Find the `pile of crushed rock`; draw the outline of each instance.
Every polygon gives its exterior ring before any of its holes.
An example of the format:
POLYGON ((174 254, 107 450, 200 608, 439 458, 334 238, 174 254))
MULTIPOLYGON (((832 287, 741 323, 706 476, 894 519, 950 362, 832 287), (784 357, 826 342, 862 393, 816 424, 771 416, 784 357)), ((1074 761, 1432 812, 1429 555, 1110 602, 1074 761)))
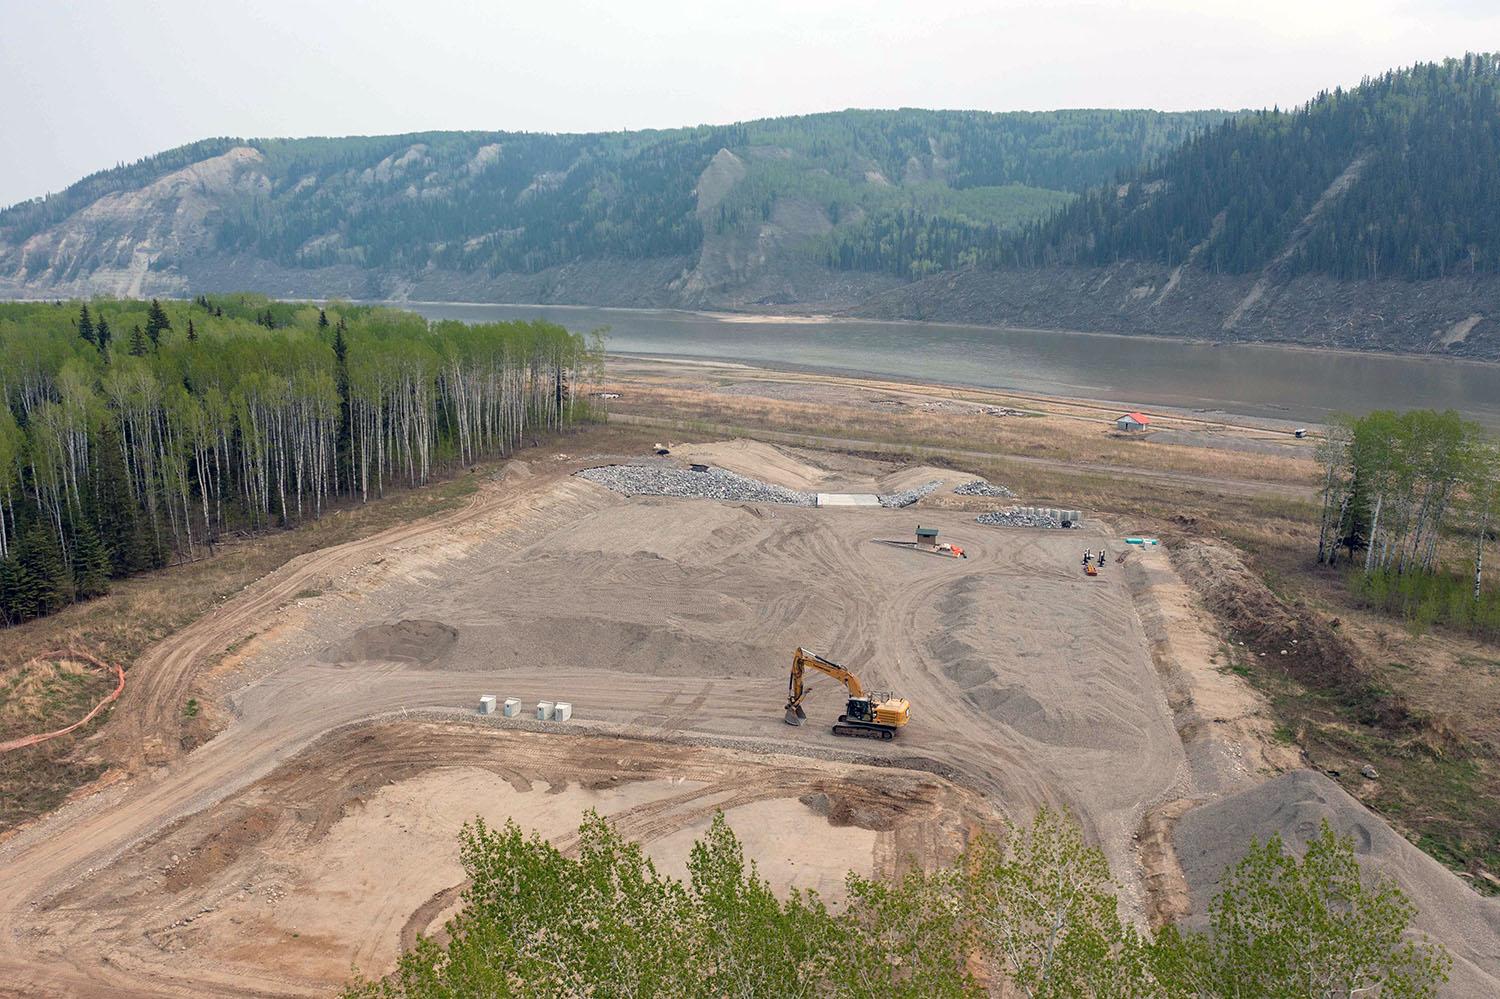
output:
POLYGON ((1008 498, 1014 498, 1016 493, 1002 485, 992 483, 985 479, 980 478, 962 484, 954 488, 953 493, 958 495, 1008 498))
POLYGON ((911 505, 940 488, 943 483, 939 480, 933 480, 911 489, 889 494, 880 494, 878 498, 881 506, 888 508, 901 508, 911 505))
POLYGON ((1051 528, 1056 529, 1080 527, 1081 512, 1018 506, 1005 510, 999 510, 980 514, 975 521, 981 525, 1014 527, 1051 528))
POLYGON ((663 464, 654 465, 618 465, 600 466, 581 470, 576 475, 627 495, 654 495, 687 498, 703 498, 744 502, 775 503, 799 506, 815 506, 816 494, 789 489, 718 468, 710 468, 705 471, 694 471, 663 464))

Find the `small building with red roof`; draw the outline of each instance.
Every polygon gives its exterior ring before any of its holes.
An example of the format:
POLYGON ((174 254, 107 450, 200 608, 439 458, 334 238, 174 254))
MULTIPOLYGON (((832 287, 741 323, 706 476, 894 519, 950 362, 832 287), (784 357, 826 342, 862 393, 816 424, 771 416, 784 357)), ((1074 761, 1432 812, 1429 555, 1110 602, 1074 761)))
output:
POLYGON ((1151 424, 1151 419, 1146 415, 1140 412, 1132 412, 1119 417, 1114 423, 1118 431, 1133 432, 1143 430, 1151 424))

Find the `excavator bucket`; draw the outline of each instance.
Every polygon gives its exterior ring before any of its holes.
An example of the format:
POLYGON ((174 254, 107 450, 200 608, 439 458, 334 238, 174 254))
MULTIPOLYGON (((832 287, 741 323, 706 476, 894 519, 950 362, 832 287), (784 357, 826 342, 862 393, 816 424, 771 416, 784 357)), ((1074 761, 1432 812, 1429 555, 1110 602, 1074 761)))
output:
POLYGON ((785 714, 785 720, 787 724, 795 726, 800 726, 805 718, 805 712, 800 705, 788 705, 785 714))

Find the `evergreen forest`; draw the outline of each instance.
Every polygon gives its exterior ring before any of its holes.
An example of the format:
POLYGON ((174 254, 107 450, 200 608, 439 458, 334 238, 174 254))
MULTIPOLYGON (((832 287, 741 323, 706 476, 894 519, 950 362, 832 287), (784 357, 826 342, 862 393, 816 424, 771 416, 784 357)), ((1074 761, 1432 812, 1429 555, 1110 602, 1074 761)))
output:
POLYGON ((1343 279, 1420 279, 1500 273, 1500 54, 1474 54, 1385 73, 1351 89, 1326 91, 1297 109, 1263 111, 1220 121, 1159 160, 1073 202, 1045 221, 1032 224, 989 261, 995 265, 1107 264, 1126 259, 1154 261, 1171 267, 1188 261, 1212 272, 1245 273, 1273 267, 1285 275, 1316 273, 1343 279))

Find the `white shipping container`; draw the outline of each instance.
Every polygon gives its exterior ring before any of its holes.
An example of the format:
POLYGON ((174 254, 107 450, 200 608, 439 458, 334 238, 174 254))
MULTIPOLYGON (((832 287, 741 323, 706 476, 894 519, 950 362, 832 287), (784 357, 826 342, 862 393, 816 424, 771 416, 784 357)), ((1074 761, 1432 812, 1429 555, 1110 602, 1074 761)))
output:
POLYGON ((536 707, 536 720, 551 721, 553 718, 555 707, 553 702, 549 701, 538 701, 536 707))
POLYGON ((560 701, 555 703, 554 716, 554 720, 559 722, 568 721, 572 716, 572 706, 570 702, 564 702, 560 701))
POLYGON ((489 715, 494 713, 496 704, 496 697, 493 695, 484 695, 479 698, 478 713, 482 715, 489 715))
POLYGON ((521 709, 521 701, 516 697, 506 698, 503 704, 503 716, 509 718, 517 717, 521 709))

